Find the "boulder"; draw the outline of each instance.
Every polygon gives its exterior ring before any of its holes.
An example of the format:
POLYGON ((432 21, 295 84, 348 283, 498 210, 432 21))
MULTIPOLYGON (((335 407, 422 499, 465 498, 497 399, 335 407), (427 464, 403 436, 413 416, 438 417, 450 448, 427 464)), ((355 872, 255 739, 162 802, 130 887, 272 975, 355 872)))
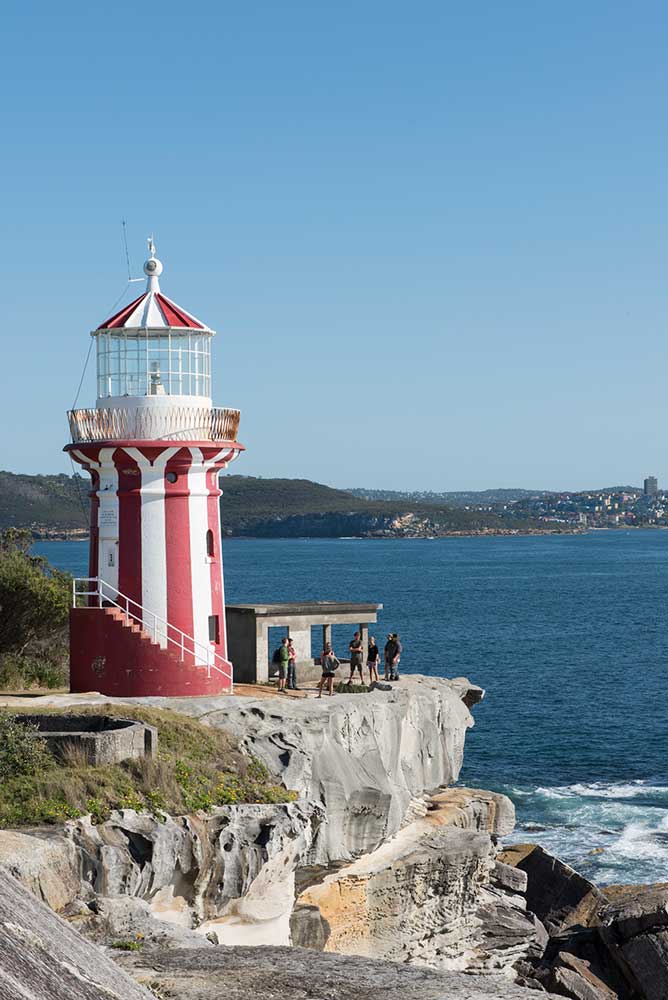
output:
POLYGON ((73 903, 82 893, 77 851, 68 839, 56 833, 40 832, 30 835, 8 830, 0 830, 0 865, 54 911, 59 912, 73 903))
POLYGON ((569 953, 561 952, 558 956, 547 981, 549 988, 558 994, 576 1000, 618 1000, 618 993, 607 984, 592 971, 590 963, 569 953))
POLYGON ((653 886, 642 886, 617 895, 600 913, 600 934, 612 958, 626 978, 631 988, 636 990, 643 1000, 664 1000, 668 995, 668 884, 660 884, 653 886))
POLYGON ((439 791, 429 798, 427 808, 431 815, 431 821, 439 824, 457 826, 465 829, 483 831, 501 837, 511 833, 515 825, 515 810, 512 801, 504 794, 458 786, 439 791))
POLYGON ((320 951, 324 950, 330 931, 328 924, 322 917, 318 906, 305 904, 298 904, 294 908, 290 918, 290 932, 292 945, 296 947, 311 948, 320 951))
POLYGON ((4 1000, 121 1000, 150 1000, 151 995, 99 949, 87 941, 6 871, 0 867, 0 997, 4 1000))
POLYGON ((494 865, 491 875, 491 881, 494 886, 515 893, 525 893, 527 888, 528 880, 527 873, 521 869, 513 867, 497 860, 494 865))
POLYGON ((526 900, 528 909, 535 913, 552 935, 569 927, 577 925, 586 927, 597 921, 599 911, 606 901, 602 892, 582 876, 537 845, 525 844, 512 846, 499 853, 498 860, 525 872, 527 876, 526 900))
POLYGON ((534 914, 526 911, 526 903, 523 897, 505 892, 489 886, 481 888, 476 915, 479 922, 479 927, 472 942, 472 952, 468 959, 467 968, 474 972, 514 974, 515 967, 518 963, 537 960, 543 955, 549 938, 546 929, 534 914))

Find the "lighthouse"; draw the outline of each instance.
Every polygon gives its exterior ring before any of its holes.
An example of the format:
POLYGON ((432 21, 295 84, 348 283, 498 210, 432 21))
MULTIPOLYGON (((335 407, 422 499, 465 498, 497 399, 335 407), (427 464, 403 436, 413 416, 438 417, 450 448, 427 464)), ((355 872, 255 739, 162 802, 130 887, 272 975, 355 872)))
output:
POLYGON ((202 696, 232 691, 233 671, 227 652, 218 475, 244 450, 237 440, 240 412, 212 405, 211 352, 214 331, 160 292, 162 268, 151 237, 145 266, 146 292, 92 330, 97 360, 97 407, 69 411, 71 442, 65 449, 91 476, 89 576, 75 580, 70 618, 70 682, 72 691, 98 691, 109 696, 202 696))

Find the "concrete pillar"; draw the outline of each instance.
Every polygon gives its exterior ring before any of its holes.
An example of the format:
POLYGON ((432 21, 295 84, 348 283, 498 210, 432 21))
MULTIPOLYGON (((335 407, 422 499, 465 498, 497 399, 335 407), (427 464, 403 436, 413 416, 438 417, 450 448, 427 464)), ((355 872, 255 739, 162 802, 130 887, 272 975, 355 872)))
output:
POLYGON ((328 642, 331 644, 332 640, 332 624, 323 624, 322 628, 323 646, 323 650, 328 642))
POLYGON ((368 657, 368 644, 369 634, 368 623, 361 623, 359 626, 360 635, 363 645, 363 668, 366 668, 368 657))
POLYGON ((256 620, 256 683, 262 683, 268 681, 269 677, 269 658, 268 627, 261 622, 256 620))
POLYGON ((295 649, 297 663, 312 663, 311 646, 311 628, 309 626, 296 629, 291 627, 289 634, 295 649))

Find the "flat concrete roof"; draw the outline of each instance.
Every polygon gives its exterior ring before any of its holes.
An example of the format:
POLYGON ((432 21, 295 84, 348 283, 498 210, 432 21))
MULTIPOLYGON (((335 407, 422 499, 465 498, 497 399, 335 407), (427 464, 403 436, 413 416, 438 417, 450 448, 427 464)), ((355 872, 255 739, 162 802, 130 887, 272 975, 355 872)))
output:
POLYGON ((289 602, 278 604, 242 604, 226 605, 226 610, 245 612, 259 617, 290 616, 310 616, 346 614, 355 614, 374 613, 383 609, 383 605, 375 603, 362 603, 314 601, 312 602, 289 602))

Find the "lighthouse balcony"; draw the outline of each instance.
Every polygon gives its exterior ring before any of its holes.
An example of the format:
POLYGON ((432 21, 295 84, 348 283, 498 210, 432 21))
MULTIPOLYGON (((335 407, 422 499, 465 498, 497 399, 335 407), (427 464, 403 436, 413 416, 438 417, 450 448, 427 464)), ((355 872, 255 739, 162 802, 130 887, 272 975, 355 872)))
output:
POLYGON ((68 414, 72 442, 76 444, 86 442, 171 440, 178 441, 212 441, 237 442, 240 417, 240 410, 207 406, 170 405, 157 407, 125 406, 70 410, 68 414))

